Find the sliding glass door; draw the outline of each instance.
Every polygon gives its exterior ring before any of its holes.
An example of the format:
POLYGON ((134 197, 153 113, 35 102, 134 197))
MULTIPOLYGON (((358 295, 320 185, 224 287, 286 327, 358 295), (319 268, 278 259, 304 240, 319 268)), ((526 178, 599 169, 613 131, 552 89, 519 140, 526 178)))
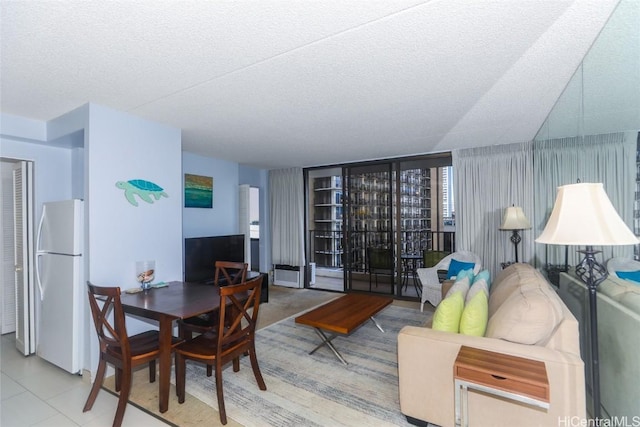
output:
POLYGON ((421 292, 416 270, 453 251, 455 211, 452 189, 451 157, 442 155, 313 169, 305 171, 307 194, 307 254, 309 261, 307 287, 344 291, 353 291, 392 295, 405 298, 420 298, 421 292))
POLYGON ((347 289, 387 294, 393 294, 397 280, 396 274, 397 270, 394 239, 393 212, 393 163, 382 163, 345 167, 344 173, 345 209, 344 227, 345 233, 345 274, 347 289))

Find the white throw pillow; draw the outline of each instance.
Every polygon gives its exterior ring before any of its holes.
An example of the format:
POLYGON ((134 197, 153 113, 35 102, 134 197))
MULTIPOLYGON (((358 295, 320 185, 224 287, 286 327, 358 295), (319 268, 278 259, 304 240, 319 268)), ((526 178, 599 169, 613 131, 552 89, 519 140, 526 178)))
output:
POLYGON ((487 281, 484 279, 479 279, 472 284, 467 293, 465 300, 465 305, 469 303, 469 302, 478 292, 482 292, 486 295, 488 300, 489 293, 487 281))
POLYGON ((466 276, 461 279, 456 280, 449 290, 445 296, 445 298, 450 296, 455 292, 459 290, 462 294, 463 301, 464 300, 470 288, 470 277, 466 276))

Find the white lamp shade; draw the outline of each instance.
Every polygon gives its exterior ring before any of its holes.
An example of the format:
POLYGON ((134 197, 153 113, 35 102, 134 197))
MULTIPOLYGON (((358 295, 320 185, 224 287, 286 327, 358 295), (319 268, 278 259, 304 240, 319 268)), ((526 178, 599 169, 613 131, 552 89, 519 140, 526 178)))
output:
POLYGON ((526 217, 521 207, 517 206, 514 206, 506 208, 505 212, 502 225, 500 227, 501 230, 519 230, 530 229, 531 227, 529 220, 526 217))
POLYGON ((626 245, 638 244, 640 242, 620 217, 611 203, 601 183, 579 183, 558 187, 558 193, 552 213, 542 234, 536 239, 536 243, 566 245, 591 246, 626 245))

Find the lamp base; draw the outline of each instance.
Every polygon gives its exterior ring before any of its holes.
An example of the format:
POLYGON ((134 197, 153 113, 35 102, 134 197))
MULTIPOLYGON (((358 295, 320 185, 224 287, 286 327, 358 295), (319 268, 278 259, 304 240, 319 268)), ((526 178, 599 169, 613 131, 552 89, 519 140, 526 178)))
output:
POLYGON ((584 254, 584 258, 575 269, 577 276, 586 284, 589 294, 589 316, 590 320, 591 350, 591 387, 593 406, 592 410, 594 419, 597 420, 601 418, 600 393, 599 364, 599 352, 597 322, 597 287, 608 275, 607 269, 596 261, 595 255, 602 251, 595 251, 592 246, 587 246, 585 250, 577 251, 584 254))
POLYGON ((515 252, 515 262, 517 263, 519 262, 518 257, 518 245, 521 241, 522 240, 520 235, 519 234, 519 230, 512 230, 512 234, 510 237, 511 242, 514 244, 515 252))
POLYGON ((608 277, 608 272, 605 266, 597 262, 595 255, 602 252, 594 250, 592 247, 588 246, 585 250, 580 250, 577 252, 584 254, 585 256, 575 268, 576 275, 589 287, 593 285, 594 289, 608 277))

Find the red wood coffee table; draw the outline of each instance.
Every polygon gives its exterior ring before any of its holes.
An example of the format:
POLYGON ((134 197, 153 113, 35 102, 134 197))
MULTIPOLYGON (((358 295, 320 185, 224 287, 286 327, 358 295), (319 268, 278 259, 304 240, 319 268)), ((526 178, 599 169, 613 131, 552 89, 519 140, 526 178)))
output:
POLYGON ((375 296, 363 294, 348 294, 294 318, 296 323, 311 326, 323 341, 308 354, 312 354, 322 346, 327 345, 341 362, 346 365, 346 361, 330 341, 338 335, 349 335, 370 318, 381 332, 385 332, 373 316, 392 303, 393 299, 389 297, 375 296), (331 337, 327 337, 324 331, 334 332, 331 337))

